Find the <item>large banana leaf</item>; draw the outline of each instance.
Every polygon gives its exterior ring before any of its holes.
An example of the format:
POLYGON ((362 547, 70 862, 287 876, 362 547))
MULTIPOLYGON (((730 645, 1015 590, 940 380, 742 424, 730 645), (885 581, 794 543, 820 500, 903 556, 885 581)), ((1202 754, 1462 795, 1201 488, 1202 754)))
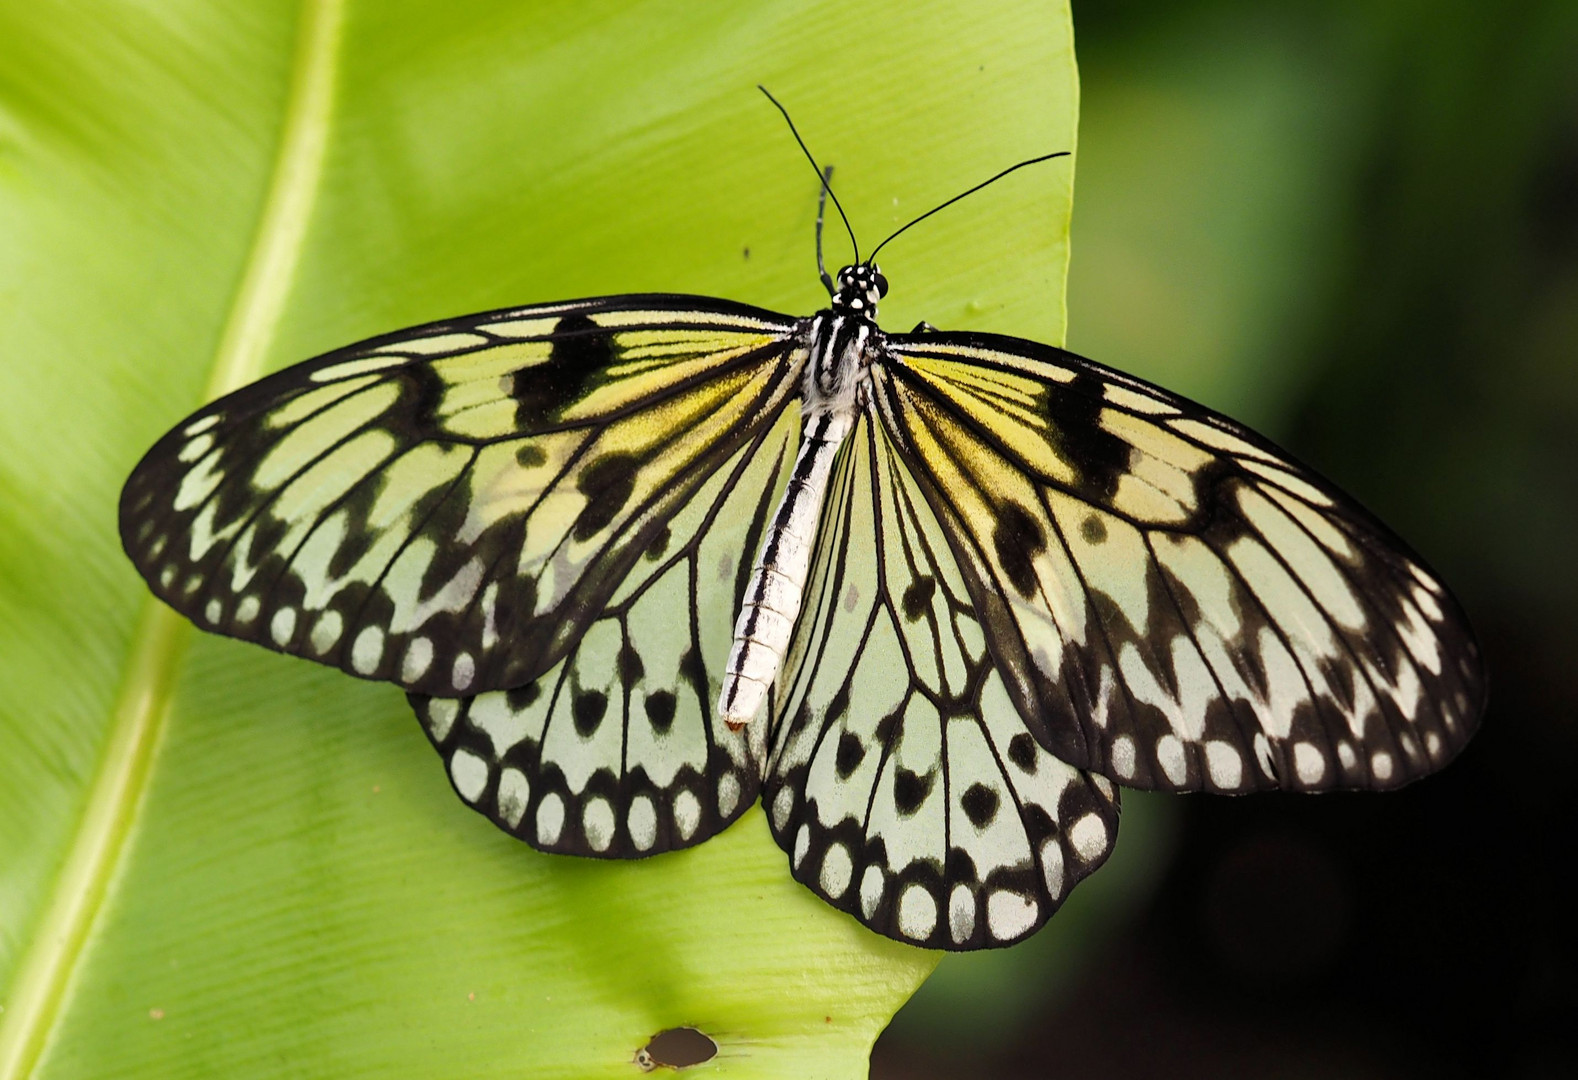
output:
MULTIPOLYGON (((816 180, 754 83, 764 82, 790 106, 813 148, 836 167, 840 193, 867 247, 900 222, 1022 156, 1073 147, 1077 91, 1067 4, 704 3, 274 0, 80 3, 6 0, 0 11, 0 831, 0 1076, 624 1076, 652 1032, 691 1024, 720 1045, 707 1070, 734 1077, 860 1075, 874 1037, 937 959, 873 935, 794 885, 758 811, 698 850, 616 866, 538 855, 460 805, 399 692, 191 630, 152 601, 119 551, 114 525, 117 488, 143 448, 201 401, 281 365, 378 331, 503 304, 626 291, 693 291, 803 312, 822 299, 811 259, 816 180)), ((944 214, 889 249, 889 325, 978 326, 1060 341, 1072 159, 1033 169, 944 214)))

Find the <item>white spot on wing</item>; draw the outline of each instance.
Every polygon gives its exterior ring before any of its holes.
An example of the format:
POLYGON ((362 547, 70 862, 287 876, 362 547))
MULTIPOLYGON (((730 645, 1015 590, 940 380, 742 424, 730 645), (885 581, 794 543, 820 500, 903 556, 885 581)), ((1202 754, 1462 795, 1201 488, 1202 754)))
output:
POLYGON ((898 922, 901 933, 914 940, 923 940, 929 937, 935 929, 938 915, 936 902, 930 893, 918 883, 911 883, 900 896, 898 907, 898 922))
POLYGON ((614 812, 610 803, 602 797, 596 797, 588 801, 583 811, 582 826, 589 846, 596 852, 606 851, 612 842, 615 824, 614 812))
POLYGON ((441 743, 446 739, 459 712, 460 702, 455 699, 446 699, 434 698, 428 700, 426 704, 427 722, 431 737, 437 742, 441 743))
POLYGON ((1069 830, 1069 838, 1077 854, 1087 863, 1093 863, 1100 859, 1107 849, 1109 842, 1107 827, 1104 821, 1093 811, 1082 816, 1069 830))
POLYGON ((674 801, 673 810, 677 828, 682 840, 688 840, 694 835, 700 824, 701 807, 697 798, 689 789, 679 791, 674 801))
POLYGON ((452 683, 455 689, 463 691, 470 686, 474 678, 475 670, 473 658, 468 652, 460 652, 454 659, 452 670, 452 683))
POLYGON ((843 843, 834 843, 828 849, 823 858, 819 879, 823 893, 833 899, 840 899, 847 890, 851 881, 853 867, 848 848, 843 843))
POLYGON ((417 636, 410 641, 402 663, 402 680, 409 683, 420 679, 427 671, 433 659, 433 646, 431 640, 425 636, 417 636))
POLYGON ((343 619, 339 612, 331 610, 322 614, 316 622, 311 632, 311 642, 315 652, 321 655, 328 652, 339 640, 343 631, 343 619))
POLYGON ((777 829, 781 831, 786 827, 793 808, 794 798, 793 790, 787 786, 780 788, 774 797, 772 809, 774 824, 777 829))
POLYGON ((1110 753, 1111 766, 1118 776, 1123 779, 1131 779, 1135 776, 1136 762, 1135 745, 1132 739, 1125 734, 1114 739, 1110 753))
POLYGON ((718 810, 721 817, 728 818, 737 806, 741 791, 738 778, 732 773, 724 773, 719 779, 717 788, 718 810))
POLYGON ((872 918, 884 892, 885 878, 882 870, 874 863, 868 865, 863 874, 860 887, 861 910, 867 919, 872 918))
POLYGON ((638 850, 645 851, 651 849, 656 839, 656 827, 657 823, 655 807, 650 798, 643 794, 633 799, 628 812, 627 824, 633 844, 638 850))
POLYGON ((1211 740, 1204 744, 1207 768, 1213 785, 1222 790, 1231 790, 1239 788, 1243 781, 1243 762, 1240 753, 1231 743, 1219 740, 1211 740))
POLYGON ((1294 744, 1293 749, 1294 765, 1299 779, 1303 784, 1312 785, 1320 782, 1326 774, 1326 759, 1319 749, 1310 742, 1301 741, 1294 744))
POLYGON ((458 792, 469 803, 475 803, 482 793, 488 780, 488 765, 483 759, 470 751, 463 748, 457 750, 452 756, 449 763, 451 776, 458 792))
POLYGON ((1033 899, 1005 890, 996 890, 988 897, 987 908, 988 926, 993 937, 999 941, 1009 941, 1021 937, 1033 927, 1038 913, 1038 906, 1033 899))
POLYGON ((1397 631, 1413 658, 1436 675, 1442 674, 1440 644, 1433 631, 1416 607, 1405 603, 1406 619, 1396 624, 1397 631))
POLYGON ((352 666, 355 671, 364 675, 369 675, 377 669, 382 659, 384 650, 384 634, 381 628, 375 625, 369 625, 358 634, 352 646, 352 666))
POLYGON ((1057 901, 1062 894, 1065 882, 1064 857, 1061 845, 1054 836, 1043 842, 1040 853, 1043 875, 1048 894, 1053 901, 1057 901))
POLYGON ((1371 756, 1371 771, 1378 780, 1385 781, 1390 779, 1393 773, 1394 765, 1391 754, 1385 751, 1377 751, 1371 756))
POLYGON ((967 885, 961 883, 954 886, 949 898, 949 931, 953 941, 957 944, 961 944, 970 938, 974 931, 976 916, 976 899, 967 885))
POLYGON ((191 439, 182 447, 177 456, 178 460, 184 463, 189 463, 196 460, 208 451, 213 445, 214 440, 212 434, 201 434, 191 439))
POLYGON ((283 607, 275 612, 270 624, 270 634, 276 645, 283 647, 290 641, 295 631, 296 619, 296 611, 290 607, 283 607))
POLYGON ((539 803, 536 818, 536 831, 538 843, 546 845, 552 845, 558 842, 563 827, 565 816, 565 807, 561 796, 556 792, 549 792, 539 803))
POLYGON ((1188 775, 1187 759, 1183 743, 1175 735, 1167 734, 1159 739, 1156 748, 1157 760, 1165 776, 1175 786, 1183 785, 1188 775))
POLYGON ((507 768, 500 775, 497 797, 498 812, 501 819, 512 828, 518 826, 528 804, 530 787, 526 777, 519 769, 507 768))

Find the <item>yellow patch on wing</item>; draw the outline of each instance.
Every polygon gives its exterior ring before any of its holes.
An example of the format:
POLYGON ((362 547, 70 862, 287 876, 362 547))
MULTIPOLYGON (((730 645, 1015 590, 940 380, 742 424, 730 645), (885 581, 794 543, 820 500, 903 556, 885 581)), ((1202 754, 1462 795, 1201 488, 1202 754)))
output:
MULTIPOLYGON (((1047 421, 1037 410, 1045 388, 1029 377, 923 356, 906 358, 908 368, 923 379, 928 388, 1002 443, 1030 470, 1061 483, 1074 483, 1077 475, 1074 465, 1058 455, 1048 437, 1047 421)), ((896 384, 910 408, 936 410, 901 382, 896 384)), ((978 444, 978 435, 955 441, 959 445, 978 444)))

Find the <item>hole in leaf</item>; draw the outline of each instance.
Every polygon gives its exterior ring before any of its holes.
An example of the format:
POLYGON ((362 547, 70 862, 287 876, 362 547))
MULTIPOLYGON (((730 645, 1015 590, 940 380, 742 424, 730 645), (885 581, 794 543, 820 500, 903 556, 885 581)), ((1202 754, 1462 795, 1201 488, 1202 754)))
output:
POLYGON ((692 1028, 675 1028, 663 1031, 653 1036, 646 1046, 637 1051, 635 1060, 639 1067, 649 1072, 659 1067, 681 1069, 703 1063, 713 1058, 717 1052, 717 1043, 701 1032, 692 1028))

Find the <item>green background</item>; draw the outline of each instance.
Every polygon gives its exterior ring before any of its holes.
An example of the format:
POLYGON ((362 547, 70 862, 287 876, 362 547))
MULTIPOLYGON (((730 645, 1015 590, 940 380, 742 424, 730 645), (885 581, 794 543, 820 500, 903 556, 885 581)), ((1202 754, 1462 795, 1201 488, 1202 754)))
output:
MULTIPOLYGON (((811 254, 817 181, 755 83, 770 84, 838 175, 845 206, 869 240, 1012 161, 1074 145, 1078 91, 1066 5, 912 6, 901 20, 849 4, 187 3, 0 6, 0 298, 7 374, 0 437, 0 1076, 623 1076, 654 1032, 685 1023, 709 1032, 721 1049, 704 1070, 730 1076, 844 1076, 863 1072, 873 1039, 938 959, 867 932, 793 883, 758 811, 702 848, 636 865, 547 858, 511 841, 459 805, 399 692, 199 634, 153 603, 117 548, 116 490, 144 447, 200 402, 273 368, 361 337, 455 313, 582 295, 663 290, 711 294, 799 313, 823 301, 811 254)), ((890 249, 891 319, 997 327, 1061 341, 1073 160, 1021 176, 890 249)))
MULTIPOLYGON (((809 245, 815 183, 755 82, 787 102, 867 241, 1018 157, 1074 146, 1067 12, 1057 4, 97 4, 0 2, 0 1011, 0 1076, 60 1076, 636 1075, 633 1051, 660 1027, 694 1023, 719 1039, 718 1075, 859 1076, 872 1040, 936 958, 874 937, 795 886, 758 813, 695 852, 624 867, 542 858, 460 806, 398 693, 184 629, 153 611, 113 537, 114 496, 140 450, 218 386, 378 331, 488 306, 621 291, 688 290, 799 312, 820 301, 809 245)), ((1383 799, 1127 799, 1117 854, 1027 946, 944 960, 876 1045, 874 1076, 1560 1076, 1574 1072, 1571 892, 1554 873, 1573 837, 1578 448, 1578 9, 1569 3, 1132 1, 1075 6, 1082 81, 1067 343, 1265 429, 1364 500, 1426 556, 1461 595, 1490 657, 1494 702, 1483 733, 1444 775, 1383 799)), ((1060 341, 1068 177, 1056 163, 1024 173, 925 224, 884 253, 886 325, 970 326, 1060 341)))

